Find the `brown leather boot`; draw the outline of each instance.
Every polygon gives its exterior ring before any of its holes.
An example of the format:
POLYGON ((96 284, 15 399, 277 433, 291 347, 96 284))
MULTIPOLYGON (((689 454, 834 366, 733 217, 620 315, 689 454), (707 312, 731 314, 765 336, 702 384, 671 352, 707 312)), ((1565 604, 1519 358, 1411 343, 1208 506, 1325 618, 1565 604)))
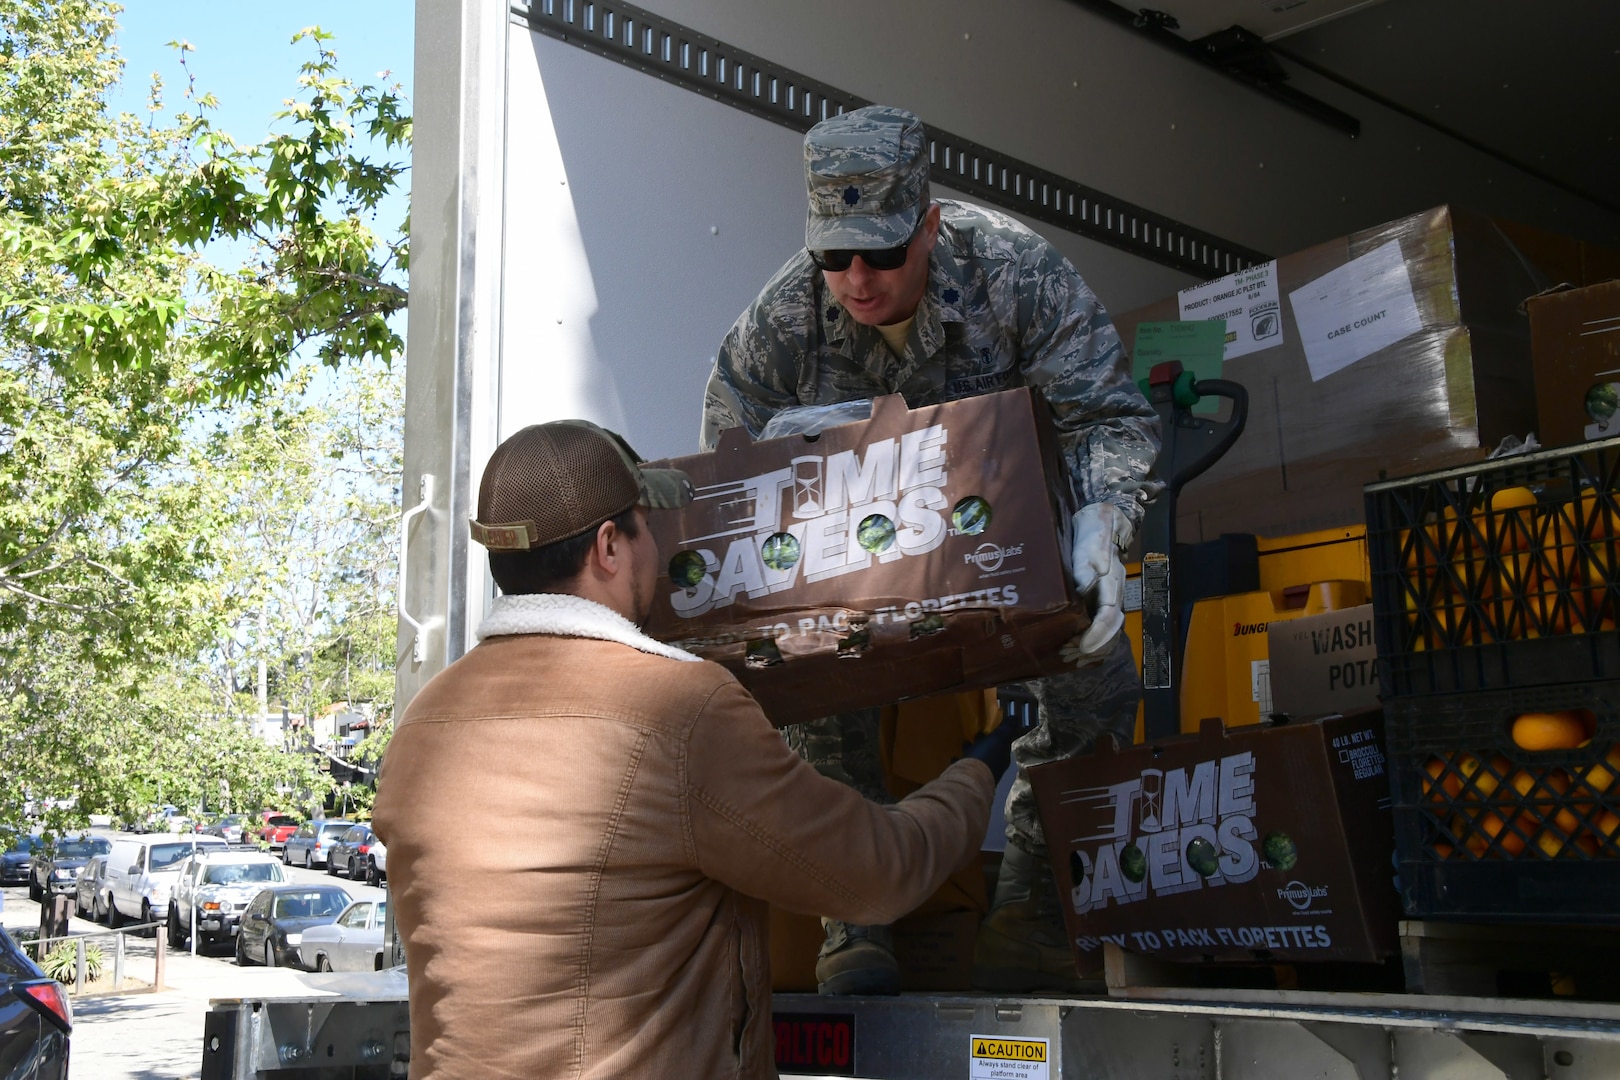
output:
POLYGON ((815 969, 819 993, 825 995, 858 996, 896 995, 900 992, 899 968, 894 953, 890 928, 886 926, 859 926, 824 918, 822 922, 826 935, 815 969))
POLYGON ((991 910, 981 925, 976 942, 971 986, 981 990, 1022 993, 1045 991, 1076 993, 1100 990, 1099 980, 1081 978, 1067 937, 1054 878, 1047 862, 1009 843, 1003 856, 991 910))

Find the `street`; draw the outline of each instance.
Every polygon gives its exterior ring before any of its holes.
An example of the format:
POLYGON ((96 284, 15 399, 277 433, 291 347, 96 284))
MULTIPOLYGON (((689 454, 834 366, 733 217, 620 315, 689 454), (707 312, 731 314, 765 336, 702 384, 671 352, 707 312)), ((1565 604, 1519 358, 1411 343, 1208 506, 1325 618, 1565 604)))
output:
MULTIPOLYGON (((292 992, 335 978, 285 968, 237 967, 231 954, 221 949, 217 955, 168 954, 164 990, 141 990, 73 998, 72 1074, 97 1080, 194 1080, 199 1074, 204 1016, 212 999, 292 992)), ((11 932, 39 927, 39 905, 28 899, 26 887, 4 888, 0 924, 11 932)), ((327 875, 322 869, 284 868, 292 882, 301 884, 336 883, 356 898, 379 898, 387 895, 384 889, 327 875)), ((70 934, 106 933, 106 927, 74 917, 70 924, 70 934)), ((149 951, 155 939, 136 939, 131 944, 131 974, 138 974, 133 961, 138 954, 149 951)))

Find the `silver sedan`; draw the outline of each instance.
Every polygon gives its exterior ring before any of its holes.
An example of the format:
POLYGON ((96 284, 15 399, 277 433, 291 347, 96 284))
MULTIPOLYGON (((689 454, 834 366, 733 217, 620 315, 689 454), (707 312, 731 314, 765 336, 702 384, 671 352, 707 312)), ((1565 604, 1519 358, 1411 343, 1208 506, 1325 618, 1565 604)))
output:
POLYGON ((334 922, 310 927, 303 932, 299 953, 304 966, 313 971, 376 971, 382 967, 383 939, 388 900, 375 901, 363 899, 352 902, 334 922))

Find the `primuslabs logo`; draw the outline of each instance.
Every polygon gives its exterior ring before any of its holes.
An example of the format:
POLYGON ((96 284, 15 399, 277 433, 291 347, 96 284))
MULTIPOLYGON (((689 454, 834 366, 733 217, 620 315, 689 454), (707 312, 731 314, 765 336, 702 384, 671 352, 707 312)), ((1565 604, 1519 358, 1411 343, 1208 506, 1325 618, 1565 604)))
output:
POLYGON ((1262 866, 1256 842, 1253 753, 1244 752, 1177 769, 1143 769, 1139 776, 1111 786, 1079 789, 1065 794, 1064 803, 1091 803, 1104 826, 1095 834, 1079 839, 1071 852, 1072 902, 1077 913, 1183 892, 1251 881, 1262 866))
POLYGON ((788 467, 696 490, 696 501, 716 500, 722 531, 681 540, 683 551, 671 561, 670 576, 677 589, 670 597, 672 608, 681 617, 693 617, 733 603, 739 593, 755 598, 791 588, 797 581, 816 582, 936 550, 947 536, 950 504, 946 494, 948 433, 944 425, 934 425, 827 456, 807 455, 793 458, 788 467))

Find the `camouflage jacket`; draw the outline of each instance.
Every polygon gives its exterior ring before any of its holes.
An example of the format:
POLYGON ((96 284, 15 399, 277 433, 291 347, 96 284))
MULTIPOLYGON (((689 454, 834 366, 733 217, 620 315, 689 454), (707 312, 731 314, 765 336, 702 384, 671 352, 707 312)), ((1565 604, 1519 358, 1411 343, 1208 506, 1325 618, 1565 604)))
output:
POLYGON ((712 450, 721 431, 741 425, 756 437, 775 412, 799 404, 825 404, 900 392, 912 408, 1023 386, 1035 387, 1050 404, 1080 503, 1115 502, 1135 526, 1160 485, 1149 473, 1158 452, 1159 420, 1131 378, 1131 367, 1111 319, 1070 262, 1042 237, 1002 213, 967 204, 939 199, 941 219, 927 286, 902 357, 892 353, 876 329, 858 323, 839 307, 804 250, 778 271, 726 335, 706 390, 701 444, 712 450))

